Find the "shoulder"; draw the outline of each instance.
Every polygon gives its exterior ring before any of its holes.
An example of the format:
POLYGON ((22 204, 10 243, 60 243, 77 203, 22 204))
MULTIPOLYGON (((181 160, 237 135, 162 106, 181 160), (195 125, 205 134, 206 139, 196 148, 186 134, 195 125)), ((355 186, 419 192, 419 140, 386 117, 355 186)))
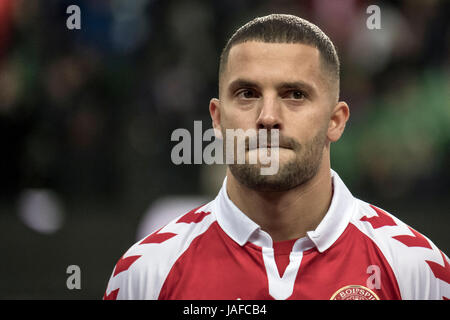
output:
POLYGON ((205 232, 211 225, 216 220, 213 208, 214 201, 194 209, 187 213, 176 218, 160 229, 145 237, 130 247, 117 263, 113 271, 105 294, 104 299, 157 299, 161 288, 172 266, 183 253, 189 247, 193 240, 205 232))
POLYGON ((402 299, 441 299, 450 297, 450 267, 448 258, 431 240, 388 212, 378 207, 357 199, 355 213, 350 221, 375 244, 389 263, 397 279, 402 299))

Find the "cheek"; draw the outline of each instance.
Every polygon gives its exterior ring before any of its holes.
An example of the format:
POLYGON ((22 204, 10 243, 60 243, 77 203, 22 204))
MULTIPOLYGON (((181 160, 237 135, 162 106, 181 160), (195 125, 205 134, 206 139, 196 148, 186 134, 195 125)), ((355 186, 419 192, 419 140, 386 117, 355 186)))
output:
POLYGON ((303 114, 289 117, 286 121, 284 133, 285 135, 294 139, 301 144, 308 143, 319 135, 323 136, 326 134, 328 126, 328 121, 325 115, 320 113, 305 113, 303 114))
POLYGON ((240 110, 240 109, 229 106, 228 108, 224 108, 221 112, 221 126, 224 128, 236 129, 240 128, 245 130, 249 128, 254 128, 255 126, 254 116, 251 112, 247 111, 240 110))

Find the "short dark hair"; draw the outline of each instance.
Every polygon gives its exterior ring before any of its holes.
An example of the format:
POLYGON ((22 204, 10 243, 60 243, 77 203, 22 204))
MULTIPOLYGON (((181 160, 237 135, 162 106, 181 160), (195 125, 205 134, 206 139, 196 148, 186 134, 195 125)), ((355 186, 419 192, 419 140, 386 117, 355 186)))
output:
POLYGON ((220 58, 219 71, 219 79, 224 71, 227 63, 229 52, 234 45, 250 41, 257 41, 269 43, 299 43, 309 45, 317 48, 320 53, 321 59, 324 65, 331 76, 331 78, 337 85, 337 90, 339 90, 339 84, 340 64, 336 49, 334 45, 327 35, 318 27, 310 22, 297 16, 284 14, 272 14, 267 16, 255 18, 238 29, 231 37, 222 51, 220 58))

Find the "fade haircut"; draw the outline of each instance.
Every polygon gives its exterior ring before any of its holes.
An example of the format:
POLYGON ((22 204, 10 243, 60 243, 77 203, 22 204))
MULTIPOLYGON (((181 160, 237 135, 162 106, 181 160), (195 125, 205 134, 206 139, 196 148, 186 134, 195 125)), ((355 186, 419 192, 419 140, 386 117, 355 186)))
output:
POLYGON ((335 47, 330 39, 320 28, 308 21, 297 16, 284 14, 272 14, 267 16, 255 18, 238 29, 231 37, 222 51, 220 58, 219 71, 219 83, 227 65, 229 53, 232 47, 238 44, 251 41, 270 43, 295 43, 308 45, 317 49, 320 53, 322 67, 326 70, 326 78, 337 95, 336 100, 339 95, 340 62, 335 47))

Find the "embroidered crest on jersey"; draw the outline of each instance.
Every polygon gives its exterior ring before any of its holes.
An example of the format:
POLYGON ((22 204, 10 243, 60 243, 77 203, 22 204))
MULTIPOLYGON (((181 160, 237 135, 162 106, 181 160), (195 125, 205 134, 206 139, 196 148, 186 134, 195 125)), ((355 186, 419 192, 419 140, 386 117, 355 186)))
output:
POLYGON ((366 287, 359 285, 349 285, 340 289, 334 293, 330 299, 331 300, 380 300, 379 298, 373 291, 366 287))

